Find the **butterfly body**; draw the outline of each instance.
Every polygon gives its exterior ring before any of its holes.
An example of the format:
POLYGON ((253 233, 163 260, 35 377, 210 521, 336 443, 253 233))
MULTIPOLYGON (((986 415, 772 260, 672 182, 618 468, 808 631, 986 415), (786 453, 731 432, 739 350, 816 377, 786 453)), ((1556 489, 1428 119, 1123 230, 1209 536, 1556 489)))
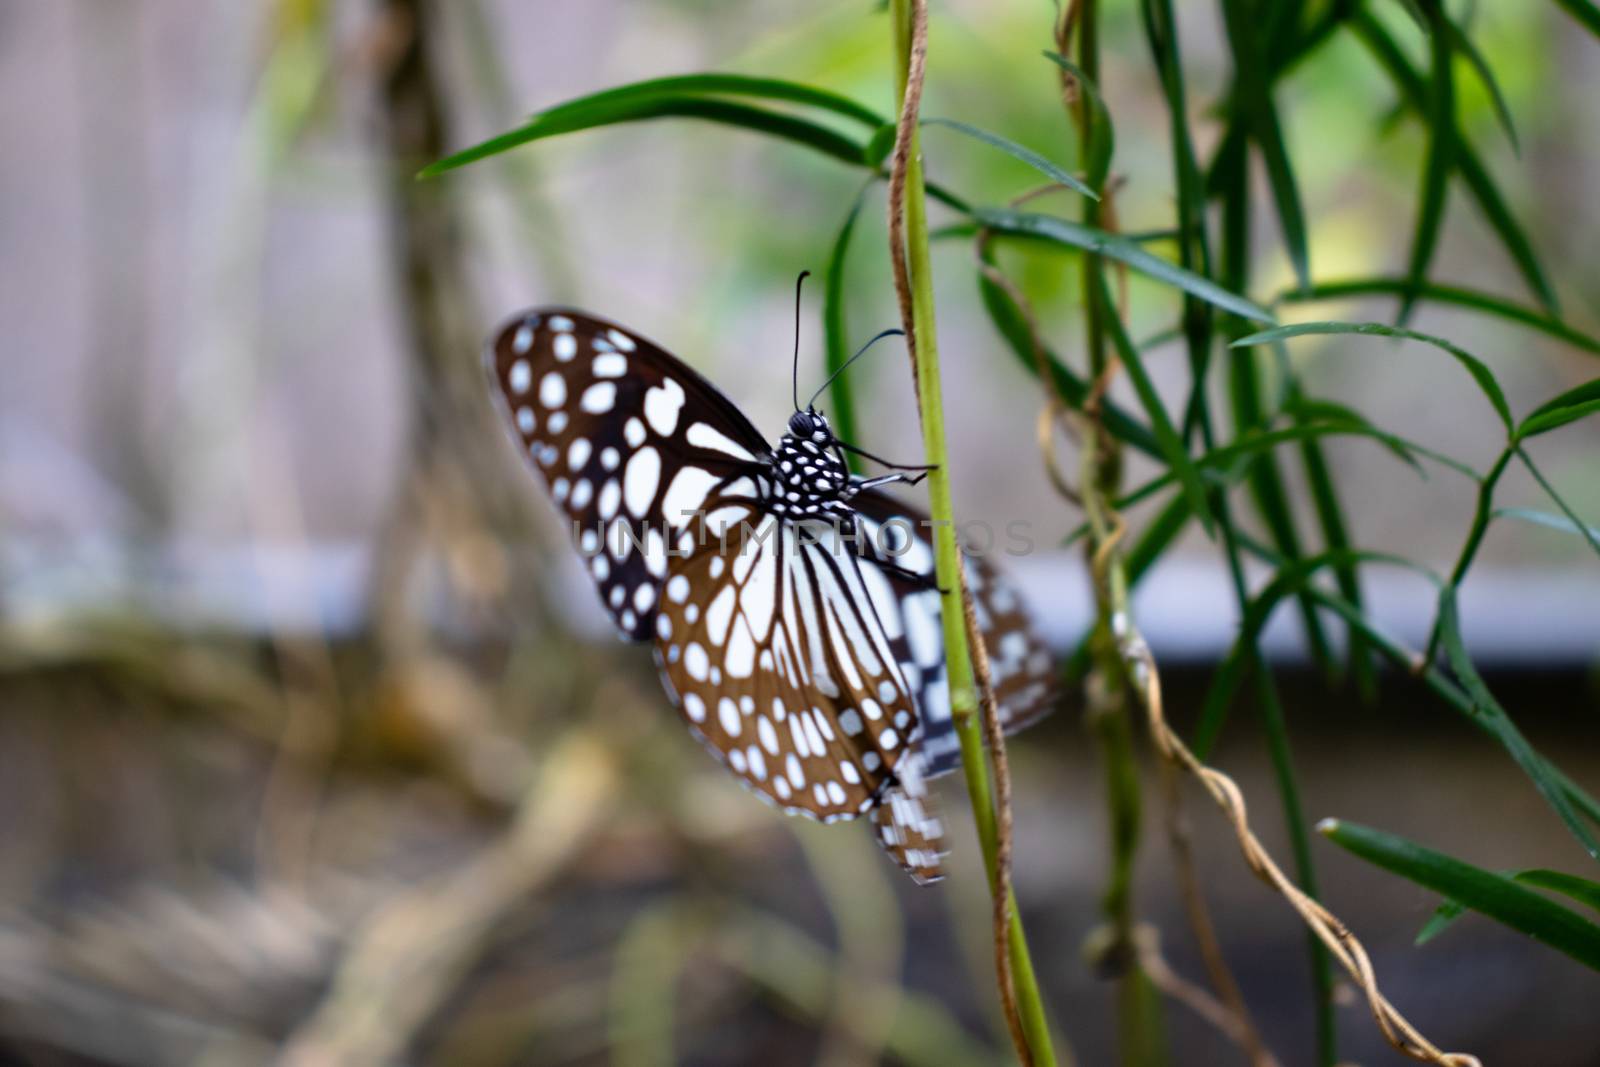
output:
MULTIPOLYGON (((574 540, 604 605, 625 638, 651 642, 665 690, 692 733, 747 786, 785 811, 831 822, 871 814, 882 846, 919 882, 938 878, 943 834, 924 781, 955 766, 956 748, 944 678, 932 553, 918 513, 880 492, 880 485, 921 478, 901 471, 864 479, 851 473, 826 417, 809 406, 794 413, 774 449, 729 400, 692 369, 650 342, 603 319, 567 308, 527 311, 502 327, 485 355, 498 403, 528 458, 572 523, 574 540)), ((1020 658, 1009 715, 1017 726, 1042 714, 1054 700, 1047 659, 1015 603, 992 602, 989 591, 1015 596, 983 560, 966 561, 982 615, 1011 628, 996 638, 1020 658)))

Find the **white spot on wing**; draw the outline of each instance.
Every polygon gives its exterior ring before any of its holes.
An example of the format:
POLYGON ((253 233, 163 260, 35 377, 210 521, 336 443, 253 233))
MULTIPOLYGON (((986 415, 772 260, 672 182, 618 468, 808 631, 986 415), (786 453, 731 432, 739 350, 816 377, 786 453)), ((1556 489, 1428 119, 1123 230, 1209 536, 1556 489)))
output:
POLYGON ((552 371, 545 375, 541 382, 539 395, 541 402, 547 408, 559 408, 566 400, 566 386, 563 378, 558 372, 552 371))
POLYGON ((686 436, 691 445, 716 451, 741 459, 747 460, 755 458, 751 453, 718 430, 704 422, 695 422, 689 426, 686 436))
POLYGON ((592 364, 592 370, 595 378, 619 378, 626 374, 628 366, 627 358, 615 352, 607 352, 595 357, 592 364))
POLYGON ((569 333, 560 333, 554 338, 553 349, 556 359, 563 362, 572 360, 576 353, 576 339, 569 333))
POLYGON ((685 401, 684 389, 674 380, 666 378, 662 385, 647 390, 644 400, 644 413, 651 427, 658 435, 669 436, 675 431, 680 411, 685 401))
POLYGON ((508 376, 508 382, 511 389, 515 394, 521 395, 527 392, 531 385, 532 375, 531 366, 527 360, 519 359, 512 364, 508 376))
POLYGON ((580 401, 580 407, 585 411, 596 414, 603 414, 611 410, 615 403, 616 391, 616 386, 609 382, 602 382, 589 386, 584 392, 580 401))
POLYGON ((655 498, 660 481, 661 457, 654 447, 645 447, 634 454, 627 463, 624 478, 624 496, 628 511, 637 516, 642 516, 655 498))

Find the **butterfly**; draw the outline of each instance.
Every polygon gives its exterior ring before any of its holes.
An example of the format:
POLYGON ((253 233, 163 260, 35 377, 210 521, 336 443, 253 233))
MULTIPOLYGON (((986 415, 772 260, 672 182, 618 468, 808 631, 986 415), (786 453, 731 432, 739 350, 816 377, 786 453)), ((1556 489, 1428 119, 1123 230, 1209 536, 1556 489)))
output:
MULTIPOLYGON (((574 541, 606 610, 626 640, 651 642, 664 689, 692 734, 747 786, 783 810, 830 822, 870 816, 880 845, 917 883, 933 882, 942 876, 943 830, 926 783, 960 762, 944 670, 939 597, 926 515, 884 493, 882 486, 919 480, 927 469, 891 464, 838 439, 814 401, 796 409, 775 449, 728 398, 695 370, 646 339, 604 319, 567 308, 547 307, 519 313, 498 331, 484 353, 491 391, 524 453, 572 524, 574 541), (896 470, 874 477, 853 476, 844 459, 848 449, 896 470)), ((1038 638, 1016 589, 985 559, 968 555, 964 563, 979 625, 987 640, 1003 727, 1018 730, 1051 710, 1058 694, 1052 658, 1038 638)))

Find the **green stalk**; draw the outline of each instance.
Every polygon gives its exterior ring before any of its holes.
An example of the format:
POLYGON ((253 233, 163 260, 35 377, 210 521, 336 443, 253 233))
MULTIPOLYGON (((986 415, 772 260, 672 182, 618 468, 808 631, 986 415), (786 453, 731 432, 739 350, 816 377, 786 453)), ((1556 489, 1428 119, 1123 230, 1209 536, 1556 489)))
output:
MULTIPOLYGON (((913 122, 905 182, 905 247, 910 283, 919 406, 927 461, 933 465, 927 478, 937 581, 941 592, 942 626, 951 709, 961 748, 962 762, 980 845, 992 890, 998 887, 998 825, 978 716, 978 697, 961 600, 961 563, 955 532, 945 436, 924 181, 918 127, 913 122)), ((1018 1013, 1033 1060, 1042 1067, 1054 1067, 1056 1056, 1015 897, 1009 900, 1008 948, 1018 1013)), ((897 111, 903 106, 910 67, 913 16, 911 0, 891 0, 897 111)))

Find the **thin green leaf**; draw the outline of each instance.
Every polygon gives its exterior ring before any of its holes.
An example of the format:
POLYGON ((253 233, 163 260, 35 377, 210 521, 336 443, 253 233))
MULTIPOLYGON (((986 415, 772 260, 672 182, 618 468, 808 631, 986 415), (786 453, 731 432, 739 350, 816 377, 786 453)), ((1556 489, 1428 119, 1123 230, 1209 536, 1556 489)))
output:
POLYGON ((1516 430, 1517 439, 1523 439, 1551 431, 1583 418, 1600 410, 1600 379, 1593 379, 1563 393, 1541 405, 1527 416, 1516 430))
POLYGON ((1461 634, 1454 586, 1441 586, 1438 613, 1438 633, 1453 672, 1473 704, 1474 715, 1501 743, 1592 858, 1600 859, 1600 844, 1574 810, 1561 784, 1551 775, 1544 759, 1528 742, 1486 686, 1467 652, 1461 634))
MULTIPOLYGON (((1596 400, 1600 400, 1600 379, 1593 379, 1561 393, 1535 408, 1524 421, 1524 428, 1529 421, 1562 411, 1577 406, 1582 406, 1596 400)), ((1525 434, 1526 430, 1521 430, 1518 434, 1525 434)))
POLYGON ((808 85, 773 78, 714 72, 667 76, 630 83, 569 100, 542 110, 531 117, 548 118, 579 115, 587 108, 606 108, 621 103, 631 103, 656 97, 673 98, 693 95, 706 96, 748 96, 810 105, 853 119, 875 130, 891 123, 886 117, 847 97, 808 85))
POLYGON ((1275 106, 1268 96, 1257 104, 1256 139, 1269 181, 1285 246, 1299 286, 1303 289, 1312 284, 1308 232, 1292 164, 1275 106))
POLYGON ((1115 259, 1157 281, 1181 290, 1233 314, 1259 322, 1270 323, 1275 321, 1269 312, 1252 301, 1226 290, 1209 280, 1146 251, 1136 244, 1106 231, 1049 215, 1006 209, 977 208, 972 214, 980 223, 994 230, 1050 241, 1115 259))
POLYGON ((1144 408, 1152 431, 1170 468, 1174 472, 1188 497, 1191 508, 1209 535, 1213 528, 1206 490, 1199 473, 1178 435, 1144 366, 1143 357, 1127 335, 1102 272, 1096 275, 1096 290, 1107 332, 1144 408))
MULTIPOLYGON (((1600 912, 1600 884, 1561 872, 1543 869, 1528 870, 1502 873, 1518 883, 1561 893, 1600 912)), ((1467 910, 1459 901, 1448 899, 1440 904, 1431 918, 1418 934, 1414 943, 1420 946, 1437 937, 1467 910)))
MULTIPOLYGON (((1418 290, 1419 298, 1468 308, 1524 325, 1593 353, 1600 354, 1600 340, 1574 329, 1559 320, 1485 292, 1428 282, 1418 290)), ((1366 295, 1405 295, 1408 283, 1403 278, 1373 277, 1316 283, 1307 291, 1286 290, 1277 297, 1278 302, 1307 302, 1366 295)))
POLYGON ((1545 477, 1525 450, 1518 445, 1516 452, 1524 465, 1535 478, 1546 493, 1558 506, 1572 523, 1575 529, 1583 535, 1596 553, 1600 556, 1600 537, 1596 537, 1589 526, 1580 519, 1572 508, 1545 477))
MULTIPOLYGON (((1308 437, 1300 442, 1299 449, 1325 549, 1334 552, 1348 552, 1352 547, 1338 490, 1318 437, 1308 437)), ((1369 651, 1358 631, 1348 627, 1346 663, 1354 678, 1358 693, 1368 704, 1376 697, 1376 680, 1369 651)), ((1335 578, 1342 594, 1359 608, 1365 607, 1357 564, 1335 564, 1335 578)), ((1304 412, 1297 379, 1290 379, 1290 411, 1297 422, 1304 424, 1308 417, 1304 412)), ((1403 448, 1397 454, 1413 463, 1419 474, 1425 475, 1420 466, 1403 448)))
POLYGON ((1079 67, 1070 60, 1056 52, 1044 51, 1042 55, 1072 76, 1089 100, 1091 109, 1090 132, 1085 169, 1090 185, 1097 190, 1102 189, 1109 173, 1115 145, 1114 127, 1110 113, 1094 81, 1079 67))
MULTIPOLYGON (((1515 263, 1529 288, 1551 315, 1559 315, 1559 301, 1526 235, 1473 149, 1456 131, 1455 164, 1469 190, 1515 263)), ((1426 112, 1427 94, 1422 80, 1384 26, 1368 11, 1358 8, 1349 23, 1394 82, 1408 106, 1418 112, 1426 112)))
POLYGON ((1448 189, 1448 179, 1453 168, 1458 134, 1455 112, 1452 36, 1440 5, 1430 4, 1427 12, 1431 62, 1424 117, 1429 139, 1422 179, 1417 220, 1413 235, 1407 276, 1408 288, 1397 314, 1397 324, 1404 325, 1410 318, 1419 291, 1426 278, 1441 231, 1448 189))
POLYGON ((1509 433, 1514 427, 1508 402, 1494 375, 1481 360, 1445 339, 1404 328, 1375 323, 1309 322, 1279 327, 1247 336, 1232 343, 1234 347, 1244 347, 1309 335, 1337 335, 1350 334, 1386 336, 1420 341, 1437 347, 1451 355, 1467 369, 1494 408, 1509 433))
POLYGON ((1577 522, 1565 515, 1559 515, 1525 507, 1510 506, 1495 509, 1494 514, 1495 518, 1507 518, 1585 537, 1593 541, 1600 541, 1600 528, 1577 522))
POLYGON ((1357 563, 1385 563, 1411 570, 1437 582, 1437 578, 1418 564, 1393 554, 1354 550, 1342 550, 1291 561, 1278 556, 1278 570, 1271 581, 1245 605, 1238 635, 1216 672, 1203 702, 1201 716, 1190 744, 1197 756, 1204 761, 1218 736, 1254 657, 1261 632, 1283 600, 1310 587, 1310 580, 1319 570, 1357 563))
POLYGON ((1600 38, 1600 8, 1588 0, 1555 0, 1555 3, 1592 33, 1600 38))
POLYGON ((924 118, 921 123, 925 126, 940 126, 955 130, 998 149, 1033 168, 1052 180, 1094 200, 1100 200, 1098 193, 1083 181, 1067 172, 1043 156, 1023 146, 991 132, 960 121, 942 118, 924 118))
POLYGON ((1520 156, 1519 140, 1508 104, 1501 90, 1499 83, 1486 59, 1465 31, 1456 23, 1445 16, 1443 20, 1451 36, 1452 46, 1469 62, 1489 95, 1498 120, 1516 154, 1520 156))
POLYGON ((1352 823, 1330 819, 1319 825, 1319 831, 1346 850, 1402 877, 1462 903, 1561 952, 1595 970, 1600 970, 1600 926, 1499 874, 1493 873, 1398 837, 1352 823))
MULTIPOLYGON (((857 194, 831 248, 825 276, 823 315, 827 373, 831 380, 829 391, 832 423, 839 438, 845 441, 861 441, 857 430, 853 392, 844 367, 850 355, 846 324, 844 285, 846 259, 850 243, 869 183, 857 194)), ((859 474, 862 460, 854 452, 845 455, 852 471, 859 474)))
POLYGON ((626 98, 602 105, 560 110, 542 115, 519 127, 437 161, 421 171, 418 178, 428 178, 513 149, 540 139, 613 124, 659 118, 695 118, 746 129, 798 143, 857 166, 866 166, 865 145, 806 119, 736 102, 695 95, 669 96, 657 94, 638 99, 626 98))
MULTIPOLYGON (((977 276, 981 298, 993 324, 1016 358, 1029 373, 1038 376, 1041 355, 1051 379, 1049 384, 1069 407, 1081 409, 1090 391, 1087 382, 1064 364, 1058 356, 1047 348, 1040 352, 1034 352, 1035 341, 1026 320, 1007 292, 980 270, 977 276)), ((1102 409, 1102 423, 1113 437, 1153 458, 1159 459, 1163 456, 1160 446, 1151 430, 1115 402, 1107 400, 1102 409)), ((986 251, 984 264, 994 267, 992 249, 986 251)))

